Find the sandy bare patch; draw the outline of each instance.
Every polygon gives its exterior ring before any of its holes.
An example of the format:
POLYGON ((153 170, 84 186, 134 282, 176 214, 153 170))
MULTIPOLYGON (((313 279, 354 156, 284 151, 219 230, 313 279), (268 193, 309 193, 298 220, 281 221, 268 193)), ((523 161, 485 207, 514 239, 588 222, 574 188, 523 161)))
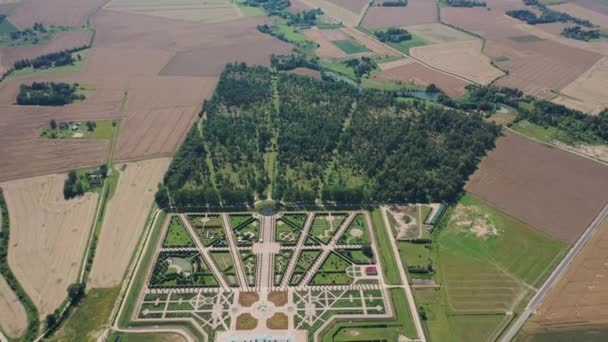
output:
POLYGON ((145 0, 112 0, 104 7, 108 9, 138 14, 142 14, 180 20, 199 21, 207 23, 216 23, 238 18, 239 14, 238 10, 229 0, 209 0, 205 1, 195 0, 157 0, 153 1, 145 0))
POLYGON ((167 158, 163 158, 119 165, 115 166, 119 171, 124 167, 124 171, 120 171, 120 176, 116 192, 108 203, 92 269, 89 281, 89 287, 111 287, 119 285, 125 272, 132 253, 144 228, 145 222, 154 198, 157 187, 171 160, 167 158))
POLYGON ((407 30, 434 43, 450 43, 475 40, 479 39, 476 37, 450 27, 439 23, 432 23, 430 24, 424 24, 409 26, 406 27, 407 30))
POLYGON ((497 236, 499 233, 489 214, 483 214, 479 208, 466 206, 459 204, 453 212, 450 221, 453 224, 459 229, 468 233, 473 234, 479 238, 484 239, 491 237, 497 236))
POLYGON ((416 206, 399 206, 395 205, 390 207, 388 209, 391 216, 393 217, 397 236, 397 239, 413 238, 417 238, 419 236, 419 232, 418 211, 416 206))
POLYGON ((504 73, 490 64, 490 59, 481 53, 482 43, 480 40, 431 45, 416 47, 410 49, 410 53, 413 57, 417 58, 434 67, 455 74, 484 85, 503 75, 504 73))
POLYGON ((15 294, 6 282, 4 278, 0 276, 0 329, 11 337, 17 337, 21 335, 27 326, 27 317, 23 306, 18 299, 15 294))
POLYGON ((342 58, 346 56, 346 53, 339 48, 326 38, 322 32, 322 30, 315 29, 310 29, 304 30, 301 32, 320 46, 316 51, 320 58, 342 58))
POLYGON ((391 48, 371 38, 365 34, 353 28, 349 27, 343 27, 341 30, 358 41, 371 51, 380 56, 400 56, 400 54, 391 48))
POLYGON ((11 238, 8 256, 9 265, 16 277, 39 309, 40 317, 44 317, 58 307, 67 296, 66 290, 68 285, 76 281, 92 223, 98 197, 98 193, 88 193, 81 197, 67 201, 63 197, 63 185, 66 175, 51 175, 6 182, 1 185, 4 190, 9 211, 11 226, 11 238))
POLYGON ((559 92, 567 97, 560 103, 573 108, 588 113, 597 114, 608 106, 608 87, 605 86, 608 84, 608 57, 603 57, 588 70, 559 92))

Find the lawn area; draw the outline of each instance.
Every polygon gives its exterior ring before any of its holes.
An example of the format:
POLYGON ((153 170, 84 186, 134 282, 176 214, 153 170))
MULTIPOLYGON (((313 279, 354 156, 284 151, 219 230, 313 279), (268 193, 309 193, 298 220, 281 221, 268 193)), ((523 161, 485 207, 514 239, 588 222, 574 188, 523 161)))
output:
POLYGON ((80 303, 61 327, 49 340, 52 341, 96 341, 97 337, 93 333, 97 333, 99 328, 105 324, 109 317, 119 293, 120 288, 111 288, 103 289, 92 289, 88 290, 85 299, 80 303))
POLYGON ((554 140, 558 139, 559 133, 559 129, 555 127, 551 127, 545 128, 541 126, 531 123, 525 119, 520 121, 512 124, 511 127, 514 130, 526 136, 539 140, 543 142, 550 143, 554 140))
POLYGON ((178 217, 172 217, 167 235, 163 244, 164 247, 179 247, 194 246, 194 243, 191 238, 181 221, 178 217))
POLYGON ((287 21, 285 19, 278 17, 273 17, 272 31, 282 33, 288 41, 293 42, 301 42, 308 41, 308 38, 303 34, 296 30, 291 26, 287 25, 287 21))
POLYGON ((0 21, 0 34, 7 34, 11 32, 15 32, 20 30, 12 24, 8 19, 9 18, 3 17, 5 18, 0 21))
POLYGON ((372 230, 374 234, 379 255, 377 257, 381 263, 386 282, 390 285, 396 285, 401 284, 397 263, 394 256, 390 242, 390 238, 382 220, 382 215, 380 209, 375 209, 371 214, 374 228, 372 230))
POLYGON ((411 315, 408 302, 407 301, 404 290, 400 288, 391 288, 390 292, 392 299, 397 320, 400 326, 404 328, 407 337, 415 337, 417 336, 416 332, 411 315))
POLYGON ((234 1, 233 1, 238 7, 243 16, 247 17, 254 16, 261 16, 265 15, 265 11, 260 7, 255 7, 246 5, 243 1, 236 0, 234 1))
POLYGON ((114 136, 117 125, 117 121, 107 120, 101 120, 97 121, 77 122, 57 122, 55 127, 53 130, 53 124, 51 124, 42 131, 41 136, 42 138, 55 139, 67 139, 90 140, 111 140, 114 136))
POLYGON ((342 74, 355 81, 356 77, 353 70, 353 69, 347 66, 343 63, 339 61, 335 61, 321 60, 320 63, 322 68, 327 70, 330 71, 342 74))
POLYGON ((340 48, 343 51, 347 54, 352 54, 365 52, 369 51, 367 48, 355 40, 353 39, 348 39, 346 40, 341 40, 333 41, 333 44, 340 48))
POLYGON ((426 267, 431 261, 431 244, 425 244, 413 243, 404 241, 400 241, 398 244, 400 254, 403 264, 409 266, 415 266, 417 265, 426 267))
POLYGON ((58 67, 54 67, 43 69, 34 69, 33 67, 29 67, 17 70, 13 70, 6 78, 6 80, 22 77, 25 77, 35 75, 43 75, 61 73, 72 73, 79 72, 83 63, 88 55, 91 49, 86 49, 77 52, 73 52, 72 55, 74 59, 74 64, 58 67))
POLYGON ((113 342, 120 336, 122 342, 175 342, 186 341, 181 335, 170 333, 132 333, 116 332, 112 332, 106 341, 113 342))
POLYGON ((429 45, 433 43, 421 37, 411 33, 412 37, 412 38, 408 40, 400 42, 401 43, 388 43, 390 46, 404 53, 409 54, 409 50, 414 47, 421 46, 429 45))

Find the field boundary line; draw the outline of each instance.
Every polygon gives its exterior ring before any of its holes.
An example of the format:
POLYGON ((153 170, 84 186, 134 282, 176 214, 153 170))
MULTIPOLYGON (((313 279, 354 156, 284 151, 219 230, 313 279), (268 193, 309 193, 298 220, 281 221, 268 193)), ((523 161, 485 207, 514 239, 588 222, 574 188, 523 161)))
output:
POLYGON ((559 149, 579 156, 593 161, 603 165, 608 166, 608 162, 603 161, 601 160, 568 148, 548 142, 542 141, 538 139, 531 137, 506 126, 502 126, 511 132, 534 141, 550 147, 559 149))
POLYGON ((586 245, 600 226, 608 217, 608 204, 606 204, 579 239, 562 260, 539 290, 533 297, 513 325, 505 331, 500 339, 501 342, 510 342, 520 330, 530 316, 535 312, 551 289, 554 288, 565 272, 569 270, 569 266, 575 258, 586 245))

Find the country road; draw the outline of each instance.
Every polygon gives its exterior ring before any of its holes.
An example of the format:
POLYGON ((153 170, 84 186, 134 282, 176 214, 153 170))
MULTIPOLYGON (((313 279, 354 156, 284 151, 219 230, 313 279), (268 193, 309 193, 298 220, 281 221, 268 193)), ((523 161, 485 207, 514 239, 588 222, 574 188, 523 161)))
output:
POLYGON ((608 217, 608 204, 607 204, 582 235, 539 290, 513 324, 505 331, 500 340, 502 342, 508 342, 512 340, 523 326, 531 314, 534 313, 547 294, 556 284, 567 269, 569 265, 591 238, 593 234, 604 220, 608 217))

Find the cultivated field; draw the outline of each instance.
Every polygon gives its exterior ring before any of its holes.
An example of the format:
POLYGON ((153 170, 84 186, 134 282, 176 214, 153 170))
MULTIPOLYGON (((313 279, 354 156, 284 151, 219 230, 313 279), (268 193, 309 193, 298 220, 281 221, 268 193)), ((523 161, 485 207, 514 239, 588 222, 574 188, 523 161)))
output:
POLYGON ((407 7, 382 7, 374 6, 369 8, 361 24, 365 28, 370 29, 374 29, 392 27, 399 27, 413 25, 433 23, 437 22, 437 11, 435 1, 419 0, 409 0, 407 7))
POLYGON ((165 158, 124 164, 116 166, 120 174, 116 192, 108 203, 105 214, 99 238, 94 261, 88 285, 92 287, 111 287, 118 286, 122 280, 132 253, 141 235, 153 201, 157 186, 168 166, 170 160, 165 158))
POLYGON ((335 45, 323 34, 323 30, 312 29, 308 29, 301 32, 310 39, 319 45, 319 47, 316 51, 317 55, 322 58, 332 59, 333 58, 343 58, 347 54, 335 45))
POLYGON ((413 57, 417 58, 434 67, 463 77, 480 84, 488 84, 497 78, 503 75, 504 73, 490 64, 490 59, 481 53, 482 43, 479 39, 473 41, 439 44, 410 48, 410 53, 413 57))
POLYGON ((44 0, 21 0, 19 4, 11 13, 9 17, 10 21, 18 27, 23 28, 31 27, 36 22, 45 24, 76 27, 85 24, 87 17, 110 0, 56 0, 52 1, 44 0))
POLYGON ((435 43, 450 43, 477 40, 479 39, 476 37, 450 27, 439 23, 434 23, 430 24, 422 24, 405 27, 408 31, 429 41, 435 43))
POLYGON ((367 5, 369 2, 369 0, 328 0, 328 2, 332 3, 338 6, 357 14, 361 12, 367 5))
POLYGON ((23 306, 12 290, 6 282, 4 278, 0 276, 0 308, 3 308, 0 311, 0 329, 10 337, 17 337, 21 335, 27 326, 27 317, 23 306))
POLYGON ((608 89, 604 86, 608 80, 608 57, 603 57, 588 70, 571 83, 562 89, 559 94, 564 94, 554 101, 584 112, 596 114, 608 106, 608 89))
POLYGON ((371 38, 365 34, 353 28, 349 27, 343 27, 341 30, 358 41, 371 51, 380 56, 400 56, 400 54, 396 52, 392 49, 381 43, 371 38))
POLYGON ((209 0, 207 1, 193 0, 112 0, 104 7, 107 9, 167 18, 171 19, 197 21, 208 23, 214 23, 239 18, 239 10, 228 0, 209 0))
MULTIPOLYGON (((300 1, 312 8, 321 8, 326 15, 335 19, 348 26, 356 26, 359 22, 359 14, 346 10, 342 7, 336 4, 329 1, 323 0, 302 0, 300 1)), ((342 3, 346 4, 346 0, 342 3)))
POLYGON ((379 68, 383 71, 394 69, 411 63, 416 63, 415 61, 409 58, 405 58, 397 60, 379 64, 379 68))
POLYGON ((452 97, 459 97, 465 94, 465 90, 466 82, 462 80, 429 68, 419 63, 415 62, 416 63, 409 63, 389 70, 385 70, 373 76, 374 79, 396 81, 406 83, 411 83, 423 86, 433 83, 441 89, 448 95, 452 97))
POLYGON ((592 11, 608 15, 608 4, 603 3, 599 1, 593 0, 574 0, 572 2, 583 7, 588 9, 592 11))
POLYGON ((98 197, 97 193, 90 193, 78 198, 67 201, 63 198, 63 183, 66 175, 51 175, 8 182, 2 184, 6 198, 11 222, 11 233, 8 257, 9 264, 14 274, 39 310, 40 316, 43 318, 57 308, 66 298, 68 285, 76 281, 91 227, 98 197))
POLYGON ((603 29, 608 29, 608 13, 602 13, 596 9, 588 9, 574 2, 575 3, 565 3, 554 6, 551 6, 552 9, 563 12, 567 13, 575 17, 590 20, 594 25, 598 25, 603 29))
POLYGON ((587 227, 607 201, 605 194, 608 192, 608 174, 606 166, 568 152, 538 143, 514 133, 506 132, 504 137, 498 140, 496 149, 490 152, 481 162, 478 169, 471 177, 465 189, 483 201, 565 242, 573 243, 587 227))
POLYGON ((539 308, 537 314, 533 316, 528 325, 530 327, 545 327, 567 325, 576 322, 580 324, 592 324, 608 321, 608 313, 605 309, 608 304, 608 295, 606 262, 608 262, 608 257, 605 252, 608 247, 608 219, 598 229, 592 238, 572 263, 557 285, 551 290, 539 308))

